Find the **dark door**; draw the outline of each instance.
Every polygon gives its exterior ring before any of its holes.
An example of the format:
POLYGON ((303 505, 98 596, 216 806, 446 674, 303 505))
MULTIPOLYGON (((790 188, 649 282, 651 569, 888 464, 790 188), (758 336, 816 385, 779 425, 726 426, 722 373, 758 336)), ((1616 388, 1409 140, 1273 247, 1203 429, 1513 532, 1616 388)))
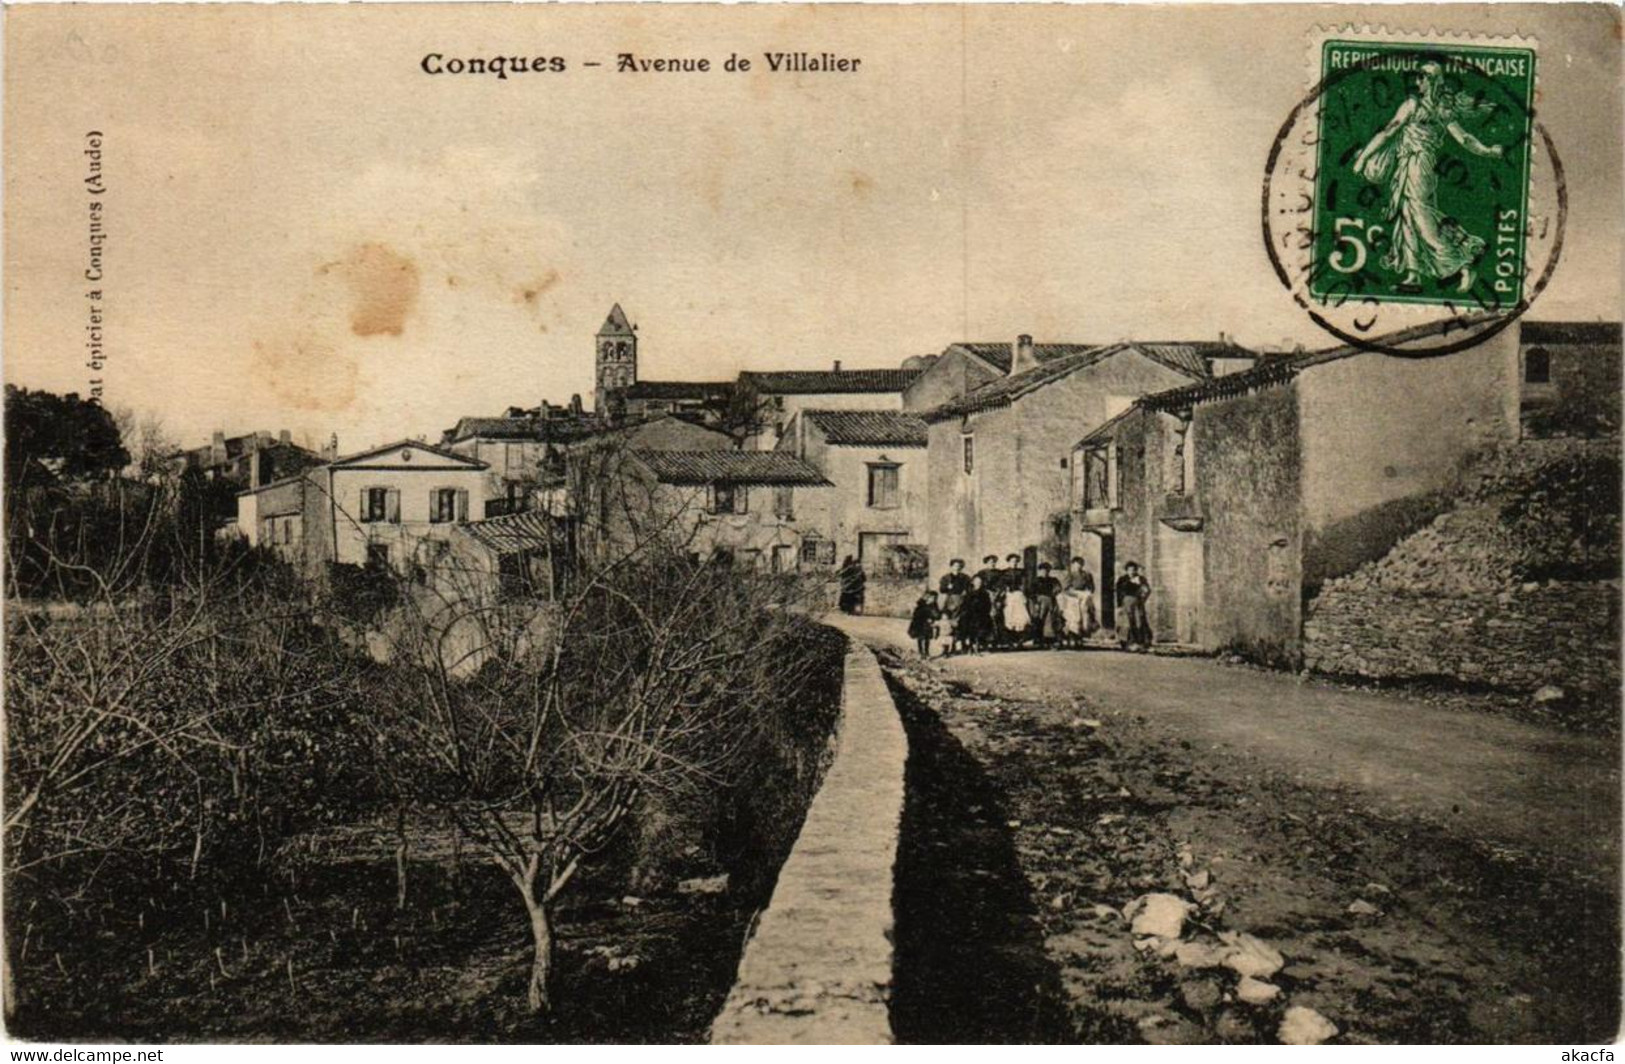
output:
POLYGON ((1103 628, 1115 628, 1115 543, 1114 536, 1108 534, 1100 537, 1100 571, 1098 575, 1098 595, 1101 615, 1100 622, 1103 628))

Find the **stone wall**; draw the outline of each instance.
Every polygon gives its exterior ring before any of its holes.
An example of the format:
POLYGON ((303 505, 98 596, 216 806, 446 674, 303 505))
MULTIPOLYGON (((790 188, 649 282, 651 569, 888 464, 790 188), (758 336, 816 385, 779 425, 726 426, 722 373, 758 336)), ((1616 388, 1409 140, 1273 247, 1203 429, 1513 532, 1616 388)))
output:
POLYGON ((1198 642, 1207 649, 1230 649, 1264 662, 1293 665, 1298 662, 1302 570, 1300 488, 1300 415, 1294 383, 1196 406, 1191 432, 1197 475, 1196 494, 1204 514, 1204 591, 1198 642))
POLYGON ((1525 693, 1553 684, 1566 692, 1599 698, 1619 687, 1620 581, 1565 583, 1552 582, 1493 592, 1475 592, 1451 596, 1332 591, 1317 601, 1305 626, 1306 667, 1327 674, 1398 680, 1435 679, 1525 693))
POLYGON ((902 814, 907 740, 874 654, 854 641, 847 652, 836 753, 741 960, 737 980, 711 1030, 712 1044, 887 1044, 893 1040, 888 1004, 892 975, 892 882, 902 814))

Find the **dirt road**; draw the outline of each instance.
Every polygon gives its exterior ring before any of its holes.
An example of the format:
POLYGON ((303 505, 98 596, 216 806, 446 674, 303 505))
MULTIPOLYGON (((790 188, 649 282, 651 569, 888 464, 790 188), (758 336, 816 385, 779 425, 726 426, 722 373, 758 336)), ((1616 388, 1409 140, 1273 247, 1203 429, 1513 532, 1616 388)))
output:
POLYGON ((900 622, 857 618, 844 627, 879 647, 910 741, 905 808, 894 890, 896 957, 891 1020, 901 1041, 1278 1042, 1289 1009, 1310 1008, 1336 1026, 1338 1042, 1588 1042, 1614 1037, 1619 1006, 1616 762, 1607 743, 1409 698, 1371 695, 1208 661, 1091 652, 1018 653, 923 663, 899 643, 900 622), (1174 955, 1174 944, 1210 951, 1237 932, 1258 937, 1283 958, 1260 1002, 1221 964, 1174 955), (1124 914, 1136 900, 1158 892, 1184 899, 1191 911, 1184 932, 1165 952, 1132 931, 1124 914))
MULTIPOLYGON (((1052 697, 1082 696, 1109 712, 1145 717, 1149 726, 1201 746, 1206 758, 1246 756, 1308 785, 1352 788, 1384 814, 1418 818, 1493 842, 1537 851, 1608 883, 1617 879, 1620 862, 1620 758, 1618 744, 1610 739, 1572 735, 1495 716, 1437 707, 1411 698, 1344 689, 1279 673, 1218 664, 1211 660, 1093 651, 1006 652, 943 660, 947 674, 979 689, 1052 697)), ((912 649, 901 622, 892 618, 841 617, 837 624, 870 644, 912 649)))

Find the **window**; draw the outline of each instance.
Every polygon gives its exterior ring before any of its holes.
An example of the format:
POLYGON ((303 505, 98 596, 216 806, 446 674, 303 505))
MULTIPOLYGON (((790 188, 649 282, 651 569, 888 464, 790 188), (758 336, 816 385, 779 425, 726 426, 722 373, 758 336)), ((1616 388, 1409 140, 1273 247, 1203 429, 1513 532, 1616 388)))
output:
POLYGON ((815 536, 807 536, 801 542, 800 560, 803 565, 814 566, 832 566, 835 562, 835 541, 815 536))
POLYGON ((360 511, 360 520, 364 523, 374 523, 378 522, 399 523, 400 519, 399 506, 399 494, 397 490, 379 487, 361 488, 360 511))
POLYGON ((966 434, 963 438, 963 465, 965 474, 972 474, 974 467, 974 436, 966 434))
POLYGON ((455 488, 437 488, 432 491, 430 502, 430 519, 432 523, 449 523, 461 521, 466 518, 466 492, 455 488))
POLYGON ((779 485, 774 488, 773 504, 775 517, 784 520, 794 520, 794 508, 793 487, 789 485, 779 485))
POLYGON ((871 463, 868 467, 867 503, 870 508, 885 509, 896 508, 899 504, 900 467, 893 463, 871 463))
POLYGON ((745 486, 723 483, 712 484, 710 491, 711 499, 710 511, 714 514, 745 514, 748 510, 748 490, 745 486))
POLYGON ((1551 382, 1550 369, 1550 355, 1544 348, 1533 348, 1525 353, 1524 379, 1526 383, 1544 384, 1551 382))
POLYGON ((368 543, 366 551, 366 564, 370 567, 388 568, 390 561, 390 554, 388 545, 379 543, 368 543))
POLYGON ((1082 455, 1083 505, 1084 509, 1110 509, 1116 507, 1116 445, 1104 443, 1088 447, 1082 455))

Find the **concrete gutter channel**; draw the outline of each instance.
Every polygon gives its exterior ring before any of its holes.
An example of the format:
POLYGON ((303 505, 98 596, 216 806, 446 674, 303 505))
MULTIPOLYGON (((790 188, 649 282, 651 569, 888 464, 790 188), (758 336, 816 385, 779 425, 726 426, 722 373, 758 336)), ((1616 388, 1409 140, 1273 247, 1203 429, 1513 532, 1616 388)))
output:
POLYGON ((854 638, 846 651, 841 715, 836 726, 836 751, 766 907, 744 951, 735 984, 711 1029, 712 1044, 885 1044, 893 1042, 888 1003, 892 977, 893 877, 903 806, 907 739, 875 656, 854 638))

